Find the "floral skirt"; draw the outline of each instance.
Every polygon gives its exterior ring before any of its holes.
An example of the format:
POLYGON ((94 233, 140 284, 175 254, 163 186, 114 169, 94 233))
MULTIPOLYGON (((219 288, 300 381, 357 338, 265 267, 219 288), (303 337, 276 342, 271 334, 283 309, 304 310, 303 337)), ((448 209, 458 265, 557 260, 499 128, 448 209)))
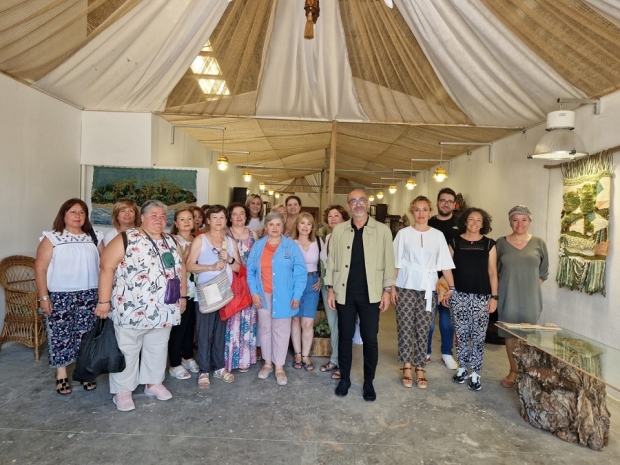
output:
POLYGON ((50 368, 56 368, 65 367, 75 362, 80 346, 82 335, 93 327, 96 319, 94 312, 98 298, 98 289, 67 292, 49 292, 52 308, 50 316, 45 315, 45 322, 48 341, 49 361, 50 368))
POLYGON ((253 305, 252 305, 238 312, 227 320, 226 325, 225 348, 225 368, 229 371, 233 369, 247 369, 252 364, 256 364, 257 316, 257 312, 253 305))

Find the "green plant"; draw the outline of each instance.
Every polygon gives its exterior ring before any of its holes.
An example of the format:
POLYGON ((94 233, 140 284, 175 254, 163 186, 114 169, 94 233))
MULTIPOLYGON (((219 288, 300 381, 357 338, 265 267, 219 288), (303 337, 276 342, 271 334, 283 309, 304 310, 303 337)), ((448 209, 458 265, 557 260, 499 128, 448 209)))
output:
POLYGON ((328 324, 327 317, 326 319, 325 317, 320 319, 318 324, 314 327, 314 337, 317 337, 326 338, 331 336, 331 331, 328 324))

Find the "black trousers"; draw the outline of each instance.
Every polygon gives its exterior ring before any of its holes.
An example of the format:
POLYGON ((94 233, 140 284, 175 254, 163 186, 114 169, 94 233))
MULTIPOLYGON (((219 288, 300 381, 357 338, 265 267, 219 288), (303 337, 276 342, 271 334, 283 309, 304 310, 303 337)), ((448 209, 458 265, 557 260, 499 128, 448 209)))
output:
POLYGON ((191 299, 187 301, 186 309, 181 315, 181 320, 180 325, 173 326, 170 335, 168 346, 168 352, 170 367, 176 367, 181 365, 181 358, 188 360, 194 358, 194 352, 193 345, 195 330, 196 314, 194 300, 191 299))
POLYGON ((201 374, 210 372, 212 366, 216 371, 225 367, 225 344, 226 322, 221 321, 219 311, 205 314, 200 313, 198 302, 195 305, 196 325, 196 329, 198 345, 198 362, 201 374))
POLYGON ((352 341, 355 331, 356 315, 360 320, 360 332, 363 343, 364 369, 364 380, 374 380, 378 358, 378 342, 379 318, 380 314, 379 303, 370 303, 367 294, 347 295, 344 305, 336 304, 338 314, 339 344, 338 349, 339 363, 342 379, 350 382, 350 376, 352 360, 352 341))

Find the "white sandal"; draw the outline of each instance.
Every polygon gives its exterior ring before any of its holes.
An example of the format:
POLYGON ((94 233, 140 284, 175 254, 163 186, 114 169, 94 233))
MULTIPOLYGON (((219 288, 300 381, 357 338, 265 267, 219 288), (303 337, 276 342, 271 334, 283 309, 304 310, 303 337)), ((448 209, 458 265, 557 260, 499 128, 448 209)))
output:
POLYGON ((230 383, 234 382, 234 375, 226 370, 227 369, 223 368, 214 372, 214 377, 217 378, 222 379, 225 383, 230 383))
POLYGON ((176 367, 171 367, 169 370, 170 375, 175 378, 178 379, 182 380, 191 378, 191 374, 181 365, 180 365, 176 367))
POLYGON ((202 373, 198 378, 198 387, 201 388, 209 388, 210 386, 210 382, 209 373, 202 373))
POLYGON ((196 361, 193 359, 186 360, 182 359, 182 366, 188 371, 194 373, 199 373, 200 370, 198 365, 196 361))

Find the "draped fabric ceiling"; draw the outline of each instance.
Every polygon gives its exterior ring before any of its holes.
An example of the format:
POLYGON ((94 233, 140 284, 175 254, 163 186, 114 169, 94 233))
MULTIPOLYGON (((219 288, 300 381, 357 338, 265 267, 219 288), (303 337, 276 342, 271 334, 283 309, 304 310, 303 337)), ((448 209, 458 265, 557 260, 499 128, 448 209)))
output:
MULTIPOLYGON (((353 183, 369 186, 392 169, 411 169, 410 158, 440 158, 440 141, 490 142, 544 120, 547 112, 557 110, 557 97, 598 98, 620 89, 620 3, 615 0, 392 0, 326 0, 322 0, 313 40, 304 39, 304 0, 3 0, 0 4, 0 70, 86 110, 157 112, 186 132, 211 149, 222 149, 222 132, 197 126, 225 126, 225 151, 250 151, 250 155, 226 153, 231 163, 268 166, 272 182, 282 182, 311 175, 326 167, 332 132, 336 131, 336 175, 353 183)), ((444 160, 464 152, 469 146, 448 146, 443 149, 444 160)), ((427 169, 438 162, 413 162, 413 169, 427 169)), ((297 180, 291 188, 301 189, 303 182, 297 180)), ((320 182, 314 175, 307 184, 320 182)))

